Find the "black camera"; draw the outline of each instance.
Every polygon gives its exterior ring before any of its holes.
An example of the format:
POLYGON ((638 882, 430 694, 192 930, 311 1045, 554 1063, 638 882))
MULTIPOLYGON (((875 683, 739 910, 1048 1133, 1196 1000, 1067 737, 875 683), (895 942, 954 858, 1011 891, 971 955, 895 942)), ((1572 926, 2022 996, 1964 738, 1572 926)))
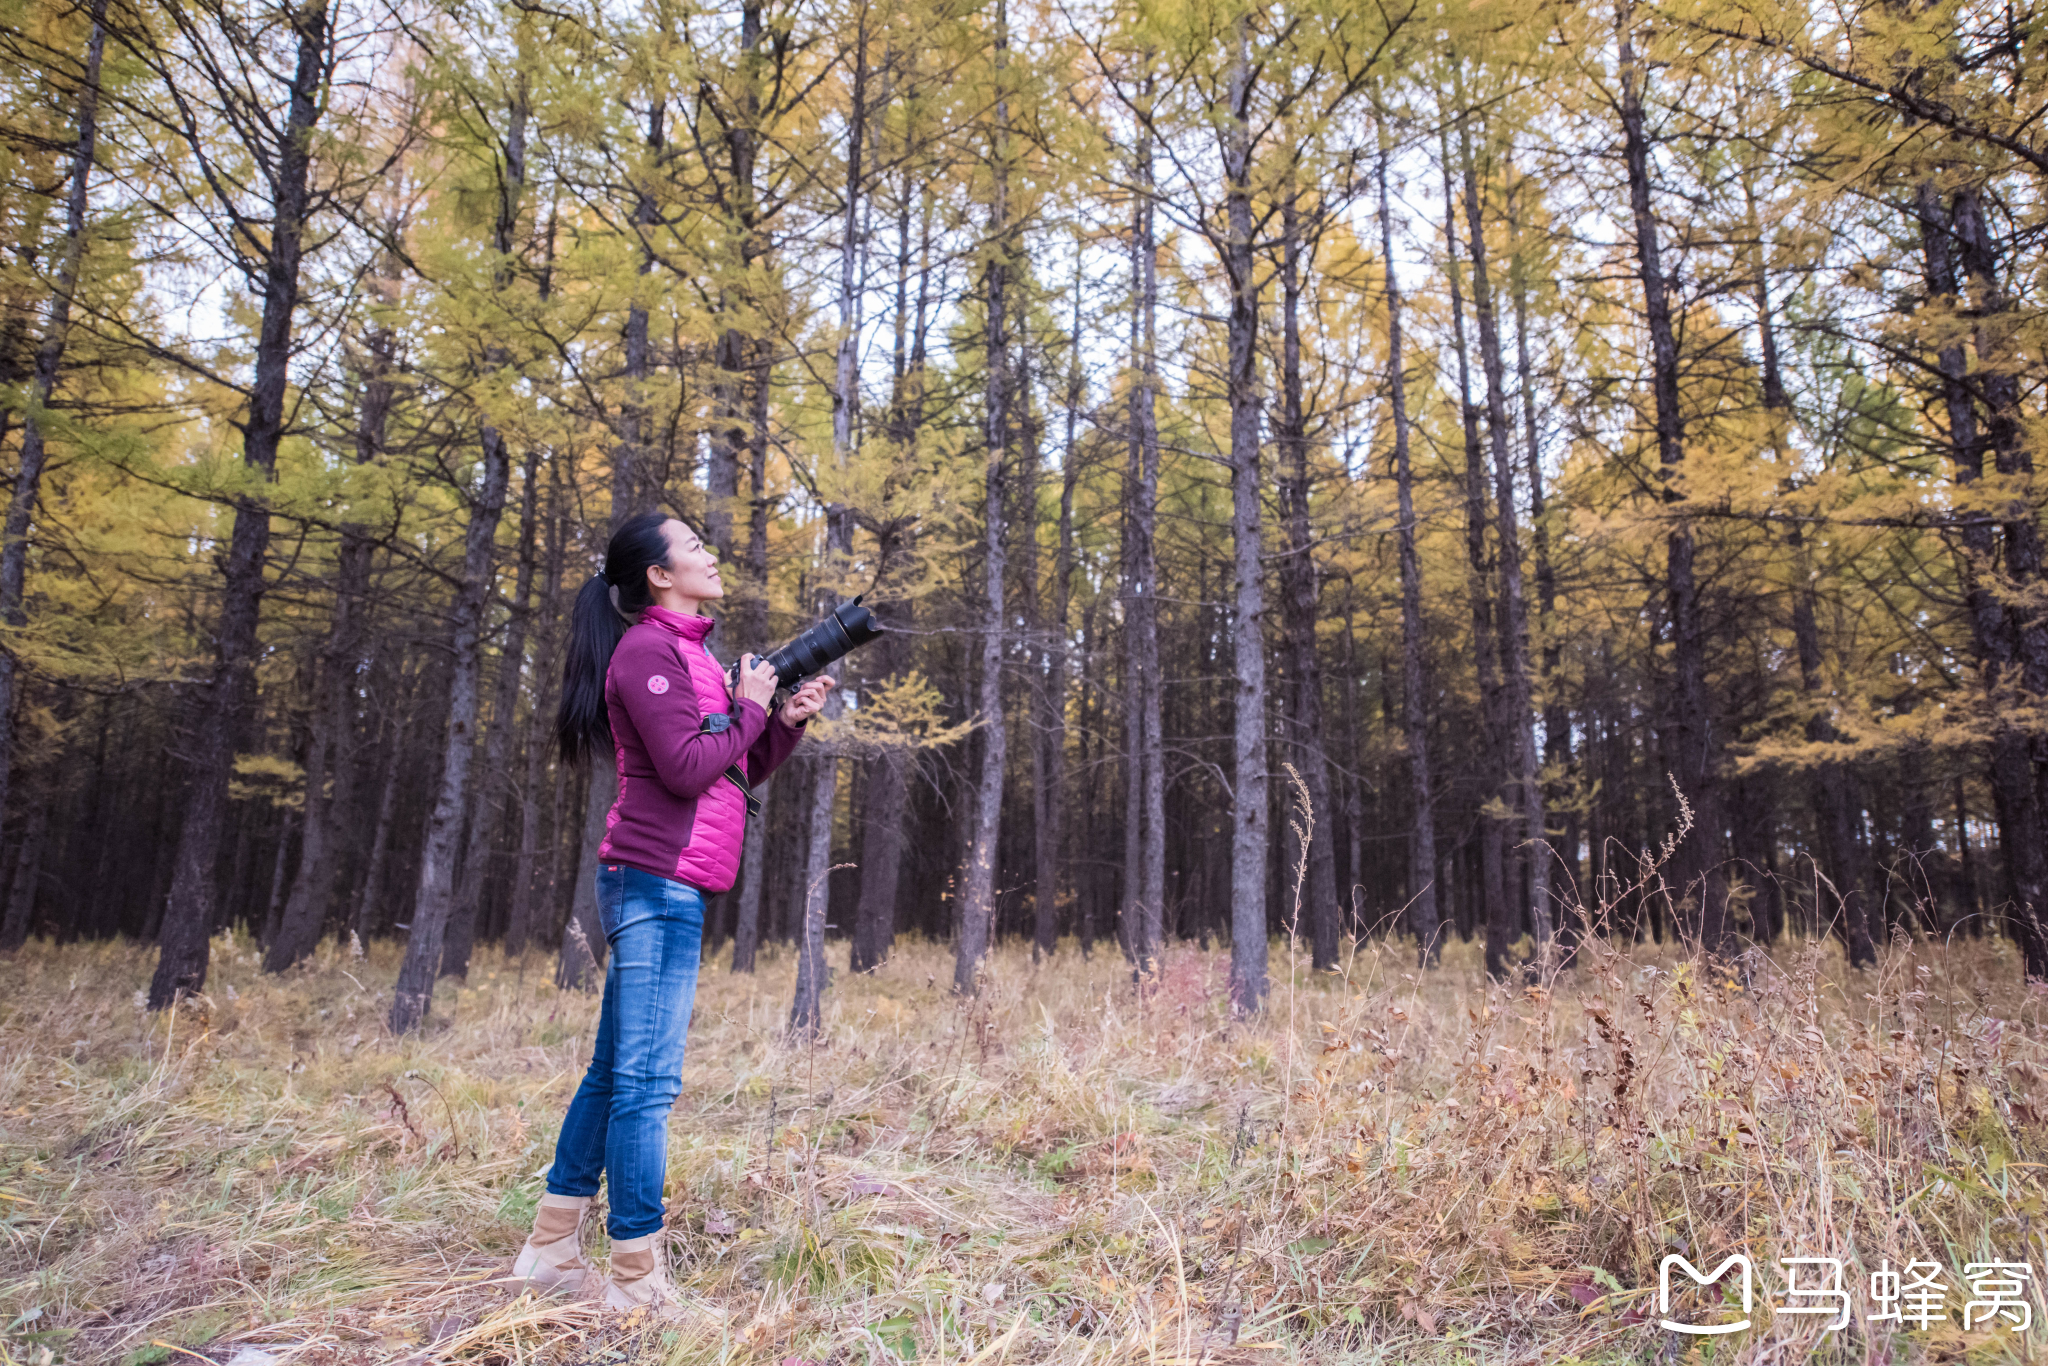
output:
MULTIPOLYGON (((780 649, 768 655, 765 660, 776 672, 780 688, 794 689, 806 678, 816 675, 854 649, 879 637, 885 630, 862 604, 863 595, 837 607, 831 614, 780 649)), ((741 663, 735 662, 728 670, 728 686, 737 686, 741 663)))

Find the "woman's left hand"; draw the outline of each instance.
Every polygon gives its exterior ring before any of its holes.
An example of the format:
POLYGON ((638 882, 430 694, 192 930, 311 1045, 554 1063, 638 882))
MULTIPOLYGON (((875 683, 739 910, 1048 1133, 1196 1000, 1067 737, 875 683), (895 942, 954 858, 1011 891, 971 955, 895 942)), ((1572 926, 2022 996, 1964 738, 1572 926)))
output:
POLYGON ((836 686, 836 680, 828 675, 821 675, 808 680, 787 699, 780 711, 781 717, 787 724, 797 725, 806 721, 822 707, 827 692, 836 686))

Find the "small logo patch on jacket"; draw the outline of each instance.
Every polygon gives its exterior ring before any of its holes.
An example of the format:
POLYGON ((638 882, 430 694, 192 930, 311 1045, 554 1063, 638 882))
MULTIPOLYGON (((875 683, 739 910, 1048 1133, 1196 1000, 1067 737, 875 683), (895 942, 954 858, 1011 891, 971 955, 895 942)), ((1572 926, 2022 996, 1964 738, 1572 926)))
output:
POLYGON ((650 676, 647 682, 648 691, 657 695, 665 694, 670 688, 670 682, 665 676, 658 674, 650 676))

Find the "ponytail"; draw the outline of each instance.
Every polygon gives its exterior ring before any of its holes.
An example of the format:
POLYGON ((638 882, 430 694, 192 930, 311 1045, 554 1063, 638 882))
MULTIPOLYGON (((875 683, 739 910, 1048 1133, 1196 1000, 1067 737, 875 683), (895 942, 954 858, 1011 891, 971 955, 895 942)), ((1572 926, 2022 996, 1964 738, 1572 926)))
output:
POLYGON ((604 692, 609 661, 626 630, 653 601, 646 569, 669 562, 671 554, 661 512, 639 514, 622 522, 609 540, 605 568, 578 591, 571 612, 556 735, 563 760, 575 766, 614 747, 604 692))

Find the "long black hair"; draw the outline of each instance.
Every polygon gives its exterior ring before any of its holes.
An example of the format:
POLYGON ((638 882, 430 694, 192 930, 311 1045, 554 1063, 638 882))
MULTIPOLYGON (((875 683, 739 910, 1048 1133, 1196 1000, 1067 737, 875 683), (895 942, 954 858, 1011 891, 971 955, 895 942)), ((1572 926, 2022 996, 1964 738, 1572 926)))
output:
POLYGON ((663 529, 666 518, 661 512, 647 512, 632 517, 621 523, 608 542, 605 568, 579 591, 571 611, 557 729, 560 752, 565 763, 579 764, 594 754, 608 753, 614 745, 603 692, 609 661, 629 623, 654 601, 646 570, 669 562, 671 550, 663 529))

